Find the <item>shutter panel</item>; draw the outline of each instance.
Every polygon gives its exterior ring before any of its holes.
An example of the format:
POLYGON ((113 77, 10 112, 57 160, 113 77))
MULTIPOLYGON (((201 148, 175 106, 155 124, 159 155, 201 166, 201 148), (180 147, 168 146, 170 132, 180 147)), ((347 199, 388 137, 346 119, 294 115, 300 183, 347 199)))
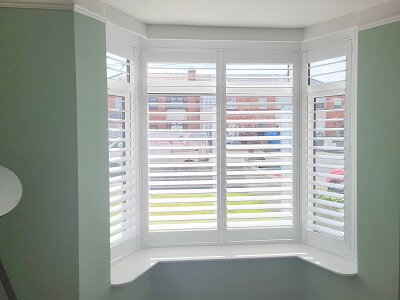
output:
POLYGON ((106 53, 107 71, 107 79, 109 80, 126 83, 134 83, 134 72, 133 74, 134 66, 133 61, 129 59, 119 56, 108 52, 106 53))
POLYGON ((113 248, 125 241, 129 239, 134 239, 134 245, 137 245, 138 227, 137 181, 138 177, 137 154, 137 125, 136 121, 137 109, 137 102, 134 92, 134 61, 111 53, 107 53, 108 102, 109 168, 110 216, 110 242, 112 250, 112 259, 114 259, 113 248))
POLYGON ((193 62, 189 63, 147 62, 147 110, 148 130, 147 134, 148 146, 148 206, 149 233, 217 229, 217 149, 216 104, 216 63, 193 62))
POLYGON ((345 165, 347 145, 346 110, 346 97, 345 93, 346 81, 346 56, 340 56, 314 61, 307 61, 308 75, 307 101, 306 105, 307 111, 306 134, 307 138, 306 149, 306 207, 306 228, 310 231, 341 240, 345 237, 345 216, 344 212, 346 204, 345 191, 347 184, 347 171, 345 165))
POLYGON ((246 229, 284 227, 293 227, 293 147, 292 143, 293 133, 293 64, 261 64, 253 63, 249 64, 227 63, 226 68, 226 186, 227 210, 227 229, 246 229))

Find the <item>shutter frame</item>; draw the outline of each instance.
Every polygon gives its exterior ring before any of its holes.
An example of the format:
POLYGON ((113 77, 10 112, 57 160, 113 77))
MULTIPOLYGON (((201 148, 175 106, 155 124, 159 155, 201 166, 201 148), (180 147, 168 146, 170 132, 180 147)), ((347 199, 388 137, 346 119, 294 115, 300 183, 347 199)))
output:
POLYGON ((334 43, 329 46, 303 51, 303 85, 304 89, 303 98, 303 112, 306 117, 303 123, 303 167, 306 172, 302 181, 302 207, 303 211, 302 215, 303 221, 302 237, 303 241, 315 246, 347 257, 354 254, 354 248, 351 250, 351 241, 354 237, 354 197, 354 170, 353 166, 354 154, 350 153, 350 144, 354 139, 353 127, 354 127, 352 107, 354 100, 351 86, 352 80, 352 40, 334 43), (346 56, 346 77, 344 81, 326 83, 312 86, 308 84, 308 63, 346 56), (326 97, 325 105, 329 104, 329 108, 312 109, 317 97, 326 97), (338 100, 337 95, 345 95, 340 97, 341 103, 340 110, 333 107, 338 100), (335 117, 322 117, 323 114, 336 114, 335 117), (324 208, 317 213, 312 207, 320 207, 324 208), (337 197, 339 202, 326 201, 337 197), (339 167, 344 170, 344 174, 338 171, 339 167), (342 154, 335 154, 335 151, 342 151, 342 154), (341 122, 345 126, 335 126, 341 122), (320 214, 330 211, 330 215, 320 214), (340 191, 343 185, 344 193, 336 191, 340 191), (321 126, 323 122, 330 126, 321 126), (317 138, 308 138, 312 134, 317 138), (327 145, 335 142, 336 146, 327 145), (333 154, 338 157, 332 158, 333 154))
POLYGON ((222 170, 226 184, 226 207, 231 212, 235 202, 240 212, 247 204, 247 213, 241 214, 227 213, 226 228, 223 233, 226 242, 261 242, 287 240, 293 241, 297 239, 297 205, 293 200, 297 195, 298 180, 297 173, 297 154, 294 149, 297 142, 298 129, 296 126, 298 105, 296 76, 297 72, 297 56, 293 53, 284 53, 234 51, 226 53, 226 87, 223 91, 224 118, 229 136, 223 138, 227 141, 225 149, 226 170, 222 170), (285 183, 272 180, 265 184, 270 187, 270 193, 263 193, 266 187, 261 187, 261 181, 277 173, 282 173, 285 183), (238 157, 234 152, 242 152, 249 153, 248 162, 244 163, 234 162, 238 157), (288 71, 285 76, 270 77, 264 74, 275 72, 269 70, 288 71), (271 96, 291 98, 291 102, 272 102, 271 96), (251 72, 265 73, 259 75, 256 80, 240 82, 240 78, 252 78, 251 72), (256 193, 251 196, 231 197, 231 193, 243 192, 256 193), (237 176, 242 174, 249 178, 253 178, 254 182, 249 179, 242 180, 243 185, 238 186, 237 176), (275 131, 284 138, 272 135, 270 128, 272 124, 277 124, 275 131), (251 212, 260 207, 256 205, 265 205, 263 213, 254 214, 251 212), (288 170, 273 171, 259 168, 278 168, 285 165, 288 170), (232 75, 238 70, 243 73, 244 68, 249 68, 247 76, 241 75, 232 75), (241 101, 242 96, 254 96, 254 100, 246 99, 250 105, 241 101), (237 223, 247 214, 252 217, 246 223, 237 223), (257 168, 257 172, 249 170, 239 171, 239 168, 257 168), (247 114, 255 119, 240 119, 247 114), (267 219, 252 219, 263 214, 267 219), (254 85, 247 92, 245 85, 254 85), (228 78, 238 78, 236 83, 228 78), (244 137, 254 132, 253 136, 248 138, 244 137), (229 98, 235 98, 236 102, 232 103, 229 98), (277 65, 287 65, 278 69, 277 65), (245 129, 248 125, 255 128, 245 129), (230 137, 231 133, 238 137, 230 137), (288 82, 279 82, 286 79, 288 82), (280 140, 280 144, 274 143, 280 140), (234 216, 240 216, 234 220, 234 216), (263 204, 253 204, 259 202, 263 204))
POLYGON ((126 61, 120 65, 127 68, 122 73, 126 80, 115 80, 115 78, 108 78, 107 82, 108 88, 108 103, 109 163, 110 227, 110 259, 114 261, 140 248, 140 204, 138 200, 139 168, 137 164, 138 146, 138 124, 136 116, 138 111, 137 83, 136 72, 137 68, 136 51, 134 47, 121 42, 117 39, 108 37, 107 50, 113 53, 107 52, 107 70, 116 71, 115 67, 109 67, 109 62, 118 62, 118 58, 126 61))
POLYGON ((217 69, 216 51, 166 51, 144 50, 142 63, 143 99, 146 104, 141 111, 146 127, 143 131, 143 144, 146 155, 143 167, 144 177, 147 182, 144 186, 147 200, 144 209, 144 245, 166 245, 208 243, 218 243, 217 217, 217 159, 218 153, 217 140, 216 67, 217 69), (172 79, 168 82, 164 74, 168 74, 172 79), (192 75, 190 67, 197 69, 192 75), (208 195, 202 202, 202 195, 208 195), (195 76, 193 81, 190 76, 195 76))

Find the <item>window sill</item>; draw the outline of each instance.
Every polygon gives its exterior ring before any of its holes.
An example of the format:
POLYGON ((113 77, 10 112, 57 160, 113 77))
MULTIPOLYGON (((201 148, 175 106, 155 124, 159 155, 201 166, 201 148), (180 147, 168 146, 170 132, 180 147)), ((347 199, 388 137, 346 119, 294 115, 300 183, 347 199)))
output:
POLYGON ((116 262, 111 265, 111 285, 115 287, 124 285, 130 283, 159 263, 166 262, 199 261, 226 260, 260 259, 271 258, 283 258, 296 257, 342 276, 353 276, 357 274, 356 264, 352 261, 336 255, 308 245, 300 243, 289 243, 287 244, 240 245, 208 246, 182 247, 152 248, 143 248, 132 254, 116 262))

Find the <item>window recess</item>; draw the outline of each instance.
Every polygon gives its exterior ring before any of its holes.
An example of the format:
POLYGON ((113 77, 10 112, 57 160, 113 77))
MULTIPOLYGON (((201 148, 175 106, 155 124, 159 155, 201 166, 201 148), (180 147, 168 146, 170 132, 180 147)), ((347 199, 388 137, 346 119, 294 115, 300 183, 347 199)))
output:
POLYGON ((355 147, 354 95, 352 86, 352 58, 351 41, 330 44, 326 47, 315 48, 317 41, 303 43, 307 50, 303 52, 301 73, 298 69, 299 51, 240 51, 235 49, 213 50, 178 50, 162 50, 158 48, 141 50, 140 78, 137 79, 135 49, 108 36, 107 53, 109 147, 110 157, 110 237, 113 285, 118 285, 131 281, 159 262, 168 261, 239 259, 270 257, 297 257, 342 275, 354 275, 357 271, 355 244, 355 155, 350 146, 355 147), (136 82, 141 81, 139 102, 136 82), (302 80, 301 101, 298 85, 302 80))

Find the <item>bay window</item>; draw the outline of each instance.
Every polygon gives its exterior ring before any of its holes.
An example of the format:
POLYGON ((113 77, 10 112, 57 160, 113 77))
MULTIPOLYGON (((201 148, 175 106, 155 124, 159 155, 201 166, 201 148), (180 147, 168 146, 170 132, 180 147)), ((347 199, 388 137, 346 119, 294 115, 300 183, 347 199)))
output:
POLYGON ((350 147, 355 141, 353 129, 354 124, 353 97, 351 83, 352 58, 351 41, 343 41, 323 47, 311 47, 302 51, 283 51, 194 49, 141 49, 138 65, 133 47, 131 56, 117 51, 106 56, 109 67, 110 205, 112 260, 139 249, 162 247, 249 244, 294 243, 311 245, 350 260, 354 258, 355 205, 354 176, 354 154, 350 147))

